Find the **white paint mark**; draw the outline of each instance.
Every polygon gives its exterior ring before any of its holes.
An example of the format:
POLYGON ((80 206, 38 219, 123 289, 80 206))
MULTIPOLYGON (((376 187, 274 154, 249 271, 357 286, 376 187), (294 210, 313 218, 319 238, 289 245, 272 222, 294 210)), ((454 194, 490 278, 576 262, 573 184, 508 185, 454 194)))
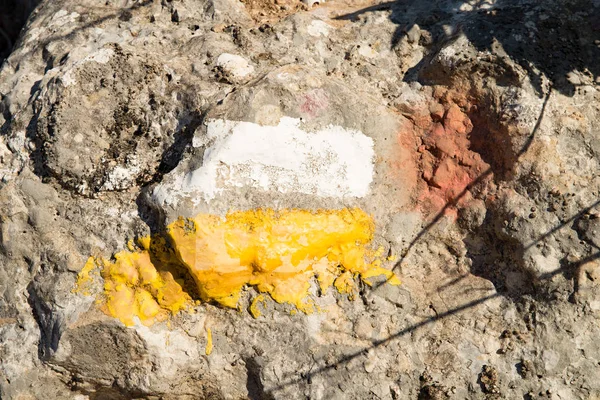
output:
POLYGON ((177 202, 176 198, 181 195, 192 198, 196 204, 202 199, 208 201, 225 190, 240 187, 250 187, 268 191, 277 191, 283 193, 301 193, 327 197, 364 197, 368 192, 373 176, 373 140, 360 132, 338 126, 330 126, 315 132, 306 132, 300 128, 300 120, 283 116, 277 126, 262 126, 254 123, 223 120, 208 120, 206 136, 194 138, 193 147, 206 147, 202 166, 178 177, 170 184, 163 184, 155 190, 154 197, 161 204, 177 202))
POLYGON ((231 75, 236 78, 242 78, 250 74, 254 71, 254 67, 249 64, 247 60, 240 56, 227 53, 222 53, 217 59, 217 66, 221 67, 225 72, 231 75))

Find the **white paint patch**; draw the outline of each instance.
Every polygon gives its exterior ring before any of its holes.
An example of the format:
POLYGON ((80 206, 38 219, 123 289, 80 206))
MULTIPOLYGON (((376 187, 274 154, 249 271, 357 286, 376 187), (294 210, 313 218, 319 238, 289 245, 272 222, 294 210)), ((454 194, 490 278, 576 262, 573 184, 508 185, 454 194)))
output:
POLYGON ((254 71, 254 67, 249 64, 247 60, 240 56, 232 54, 227 53, 223 53, 218 57, 216 65, 220 67, 227 73, 231 75, 236 78, 242 78, 250 74, 254 71))
POLYGON ((312 36, 317 37, 322 36, 320 35, 327 37, 329 33, 331 26, 323 21, 319 20, 313 20, 307 27, 307 33, 312 36))
POLYGON ((301 193, 326 197, 363 197, 368 194, 374 171, 373 162, 374 152, 372 139, 358 131, 336 126, 330 126, 315 132, 306 132, 300 128, 300 120, 283 116, 277 126, 262 126, 254 123, 222 120, 210 120, 207 124, 207 134, 201 138, 195 137, 193 143, 194 147, 206 146, 202 167, 176 178, 173 183, 159 186, 154 193, 155 198, 160 204, 175 203, 179 195, 191 197, 196 205, 201 199, 208 201, 225 190, 241 187, 250 187, 267 191, 277 191, 283 193, 301 193))

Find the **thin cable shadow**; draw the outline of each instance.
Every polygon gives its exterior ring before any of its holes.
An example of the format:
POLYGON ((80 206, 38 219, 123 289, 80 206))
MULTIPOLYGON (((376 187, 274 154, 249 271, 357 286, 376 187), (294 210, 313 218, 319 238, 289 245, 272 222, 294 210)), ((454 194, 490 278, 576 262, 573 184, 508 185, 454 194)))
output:
POLYGON ((458 283, 471 275, 469 274, 463 274, 447 283, 440 286, 437 289, 438 292, 442 291, 458 283))
POLYGON ((367 7, 358 11, 338 16, 333 19, 340 20, 353 21, 357 19, 360 15, 371 12, 382 11, 391 9, 394 4, 398 3, 398 1, 391 1, 382 3, 367 7))
POLYGON ((598 200, 582 210, 576 214, 563 221, 559 224, 547 232, 538 237, 524 247, 523 250, 528 250, 539 242, 550 236, 564 227, 571 222, 579 218, 584 215, 589 211, 600 204, 600 200, 598 200))
MULTIPOLYGON (((267 391, 267 393, 273 393, 284 389, 289 386, 301 383, 303 381, 310 382, 314 376, 336 368, 366 354, 368 350, 377 348, 390 342, 395 339, 413 332, 420 328, 431 324, 437 321, 482 304, 494 298, 504 296, 497 292, 493 294, 485 296, 429 318, 401 330, 386 338, 387 339, 373 341, 371 346, 343 357, 332 364, 324 366, 305 374, 298 378, 291 379, 267 391)), ((600 252, 597 252, 574 263, 572 263, 555 271, 540 276, 539 280, 547 280, 561 273, 573 272, 588 262, 600 259, 600 252)), ((441 286, 438 291, 455 284, 459 282, 469 275, 462 275, 441 286)), ((555 228, 540 238, 548 236, 560 228, 555 228)), ((580 215, 594 206, 590 206, 577 215, 580 215)), ((568 222, 574 220, 577 216, 569 218, 568 222)), ((600 201, 594 204, 600 203, 600 201)))
MULTIPOLYGON (((432 229, 434 225, 438 223, 443 217, 449 208, 457 205, 461 198, 474 187, 493 173, 491 166, 470 183, 455 197, 446 203, 444 206, 426 226, 412 239, 407 248, 403 251, 399 261, 394 266, 391 271, 395 271, 399 267, 400 267, 406 258, 410 251, 425 234, 432 229)), ((517 158, 524 154, 528 151, 539 128, 543 119, 549 98, 552 92, 551 89, 545 96, 539 116, 533 129, 527 140, 521 149, 517 154, 517 158)), ((385 281, 373 286, 376 288, 385 283, 385 281)))
POLYGON ((513 62, 521 66, 528 76, 535 90, 542 97, 545 79, 551 80, 555 89, 569 96, 575 95, 582 83, 589 86, 600 73, 598 61, 600 50, 595 43, 599 37, 600 7, 592 0, 579 0, 567 2, 556 0, 549 0, 542 2, 528 2, 509 0, 497 0, 485 7, 483 1, 429 2, 414 0, 399 0, 375 5, 340 16, 335 19, 356 21, 362 14, 391 9, 388 18, 398 26, 390 39, 390 47, 394 49, 414 26, 427 33, 428 38, 423 41, 423 46, 436 53, 440 45, 449 44, 457 34, 466 36, 473 46, 480 52, 494 53, 497 46, 502 47, 502 54, 506 54, 513 62), (584 80, 567 76, 570 74, 586 76, 584 80), (461 3, 469 7, 462 9, 461 3))
POLYGON ((287 381, 267 391, 267 393, 273 393, 281 390, 285 388, 302 382, 303 380, 310 381, 313 376, 326 372, 339 366, 347 363, 363 355, 369 350, 386 344, 395 339, 413 332, 419 328, 429 325, 439 320, 484 303, 489 300, 501 296, 498 292, 494 294, 472 301, 460 306, 424 320, 401 330, 397 332, 385 339, 373 341, 371 346, 343 357, 331 365, 324 366, 305 374, 300 378, 295 378, 287 381))
POLYGON ((559 274, 570 271, 574 271, 578 269, 586 263, 600 259, 600 252, 598 252, 579 260, 575 263, 570 264, 568 267, 562 267, 554 271, 544 274, 540 276, 540 280, 547 280, 559 274))

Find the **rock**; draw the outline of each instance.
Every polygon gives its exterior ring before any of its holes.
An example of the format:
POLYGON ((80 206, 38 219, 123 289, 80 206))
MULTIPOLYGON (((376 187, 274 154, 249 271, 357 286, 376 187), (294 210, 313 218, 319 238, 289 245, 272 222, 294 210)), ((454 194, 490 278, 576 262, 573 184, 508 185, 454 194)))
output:
POLYGON ((324 1, 306 0, 302 0, 302 2, 308 6, 310 8, 314 6, 315 4, 317 5, 321 3, 322 2, 326 2, 324 1))
POLYGON ((600 304, 600 264, 596 261, 591 261, 583 264, 578 267, 576 281, 576 289, 574 296, 575 301, 585 304, 588 304, 594 311, 598 311, 600 304))
MULTIPOLYGON (((105 2, 42 0, 15 39, 26 14, 0 17, 0 112, 0 398, 286 399, 315 398, 521 398, 526 393, 564 398, 600 397, 598 298, 600 114, 597 87, 600 55, 594 32, 600 9, 590 2, 471 2, 459 5, 442 1, 376 4, 243 0, 105 2)), ((35 2, 17 2, 10 10, 29 10, 35 2)))
POLYGON ((484 365, 482 369, 481 373, 479 377, 480 384, 483 392, 489 395, 500 396, 500 390, 498 384, 498 374, 495 368, 491 366, 484 365))
POLYGON ((418 43, 420 38, 421 34, 419 26, 415 24, 406 32, 409 43, 418 43))
POLYGON ((252 74, 255 68, 249 64, 243 57, 234 54, 222 53, 217 59, 216 66, 220 78, 230 83, 238 83, 247 80, 248 76, 252 74))

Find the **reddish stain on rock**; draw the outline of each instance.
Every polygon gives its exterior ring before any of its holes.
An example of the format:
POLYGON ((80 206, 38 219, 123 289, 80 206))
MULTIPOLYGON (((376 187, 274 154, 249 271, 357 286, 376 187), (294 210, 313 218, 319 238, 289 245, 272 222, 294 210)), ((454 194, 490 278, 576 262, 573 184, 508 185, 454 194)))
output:
POLYGON ((419 187, 422 183, 420 168, 419 155, 416 150, 414 131, 414 126, 411 120, 405 120, 405 123, 400 127, 397 142, 392 144, 389 148, 389 152, 383 155, 388 165, 387 171, 391 184, 399 189, 396 193, 396 203, 400 210, 410 206, 414 201, 414 193, 418 191, 419 187))
POLYGON ((424 110, 414 110, 413 115, 407 115, 411 123, 398 136, 399 146, 416 148, 416 166, 419 178, 416 183, 414 193, 415 206, 426 216, 433 216, 443 211, 447 216, 456 217, 458 209, 470 206, 474 198, 485 198, 489 192, 492 175, 489 166, 478 153, 472 150, 470 136, 473 126, 468 114, 472 106, 464 95, 441 88, 436 88, 430 104, 424 110))
POLYGON ((317 116, 320 112, 328 107, 328 97, 326 92, 322 89, 314 89, 302 95, 300 107, 300 111, 308 116, 313 118, 317 116))

